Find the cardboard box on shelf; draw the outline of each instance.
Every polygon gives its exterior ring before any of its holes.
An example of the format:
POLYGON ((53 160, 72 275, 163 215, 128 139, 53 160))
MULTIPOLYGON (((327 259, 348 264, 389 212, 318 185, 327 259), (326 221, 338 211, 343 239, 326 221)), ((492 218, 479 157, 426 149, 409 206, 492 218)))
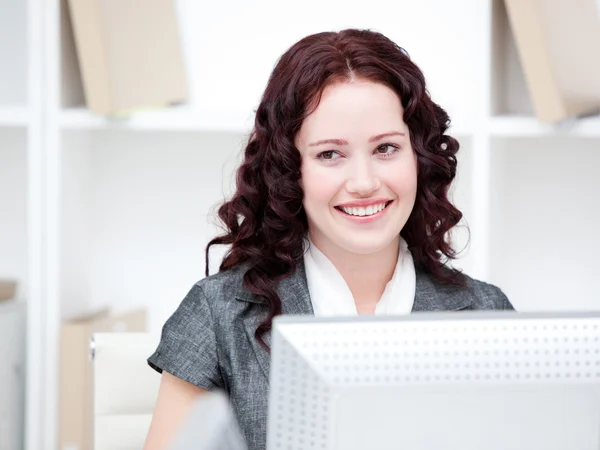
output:
POLYGON ((147 313, 145 309, 140 309, 123 314, 113 315, 107 310, 102 310, 92 314, 65 322, 61 327, 60 340, 59 410, 59 450, 93 450, 93 427, 92 364, 89 351, 89 344, 91 335, 96 332, 145 332, 147 328, 147 313))
POLYGON ((536 115, 541 122, 556 122, 566 119, 600 113, 600 58, 597 57, 600 47, 600 4, 595 0, 504 0, 510 25, 536 115))
POLYGON ((10 300, 14 298, 17 286, 16 280, 8 279, 0 279, 0 301, 10 300))
POLYGON ((158 108, 186 101, 188 95, 187 80, 175 4, 175 0, 127 0, 115 1, 93 0, 68 0, 68 7, 87 107, 93 113, 101 115, 126 115, 139 109, 158 108))

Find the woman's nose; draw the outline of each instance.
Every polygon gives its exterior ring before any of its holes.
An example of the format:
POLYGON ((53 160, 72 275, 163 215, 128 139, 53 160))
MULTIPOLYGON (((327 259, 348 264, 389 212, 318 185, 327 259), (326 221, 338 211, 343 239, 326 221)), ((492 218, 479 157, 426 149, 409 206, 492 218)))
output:
POLYGON ((381 185, 380 180, 372 163, 368 161, 360 160, 355 163, 349 172, 346 184, 346 188, 348 192, 361 196, 367 196, 377 191, 381 185))

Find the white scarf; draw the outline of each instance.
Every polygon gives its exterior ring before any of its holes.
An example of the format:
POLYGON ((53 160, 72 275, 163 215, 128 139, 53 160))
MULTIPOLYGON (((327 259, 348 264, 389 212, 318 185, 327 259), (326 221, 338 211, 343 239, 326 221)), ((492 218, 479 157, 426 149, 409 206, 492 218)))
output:
MULTIPOLYGON (((313 309, 315 316, 354 316, 358 315, 354 298, 348 286, 340 273, 326 256, 307 238, 308 242, 305 249, 304 260, 307 282, 313 309)), ((413 259, 405 241, 401 236, 400 240, 398 260, 392 278, 387 284, 382 296, 376 306, 375 315, 400 315, 409 314, 412 310, 415 295, 416 283, 416 276, 413 259)))

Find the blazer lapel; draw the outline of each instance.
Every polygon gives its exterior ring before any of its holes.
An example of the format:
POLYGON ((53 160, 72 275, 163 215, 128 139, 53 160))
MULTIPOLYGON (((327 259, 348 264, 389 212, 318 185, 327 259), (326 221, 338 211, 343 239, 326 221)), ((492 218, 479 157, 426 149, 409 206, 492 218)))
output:
POLYGON ((441 284, 430 275, 418 269, 416 271, 416 284, 415 299, 412 312, 454 311, 469 309, 472 304, 472 299, 469 294, 469 290, 464 288, 446 285, 441 284))
MULTIPOLYGON (((287 315, 310 315, 314 314, 306 279, 303 261, 297 263, 297 270, 290 276, 281 281, 278 286, 277 291, 282 303, 282 314, 287 315)), ((259 325, 266 317, 268 313, 268 305, 266 299, 254 295, 244 288, 236 296, 238 300, 253 303, 248 310, 247 316, 243 319, 245 331, 256 358, 266 378, 269 379, 270 367, 270 355, 260 344, 255 337, 255 333, 259 325)), ((271 330, 263 335, 263 339, 266 345, 271 349, 271 330)))

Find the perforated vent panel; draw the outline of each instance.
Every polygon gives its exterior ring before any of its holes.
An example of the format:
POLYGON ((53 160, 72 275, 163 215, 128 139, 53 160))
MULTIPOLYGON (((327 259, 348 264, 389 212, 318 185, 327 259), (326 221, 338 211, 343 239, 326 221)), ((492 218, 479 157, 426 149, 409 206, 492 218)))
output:
POLYGON ((284 450, 327 449, 326 440, 328 436, 328 422, 330 403, 330 389, 325 381, 315 369, 304 363, 292 345, 285 340, 281 340, 277 358, 279 362, 273 369, 272 380, 277 386, 277 380, 284 382, 275 388, 271 385, 272 392, 279 392, 269 411, 270 430, 274 432, 268 437, 273 440, 269 447, 284 450), (285 427, 285 433, 282 432, 285 427))
POLYGON ((395 383, 418 383, 434 381, 459 382, 478 380, 482 382, 520 379, 525 380, 537 379, 554 380, 578 379, 583 377, 596 380, 600 379, 600 335, 598 322, 581 320, 570 323, 561 323, 550 321, 546 324, 524 322, 518 325, 507 326, 493 321, 486 324, 479 322, 450 323, 436 322, 421 324, 414 322, 397 323, 393 322, 353 324, 337 323, 326 326, 316 324, 311 326, 289 325, 284 333, 289 343, 288 349, 295 348, 327 383, 371 385, 395 383))

